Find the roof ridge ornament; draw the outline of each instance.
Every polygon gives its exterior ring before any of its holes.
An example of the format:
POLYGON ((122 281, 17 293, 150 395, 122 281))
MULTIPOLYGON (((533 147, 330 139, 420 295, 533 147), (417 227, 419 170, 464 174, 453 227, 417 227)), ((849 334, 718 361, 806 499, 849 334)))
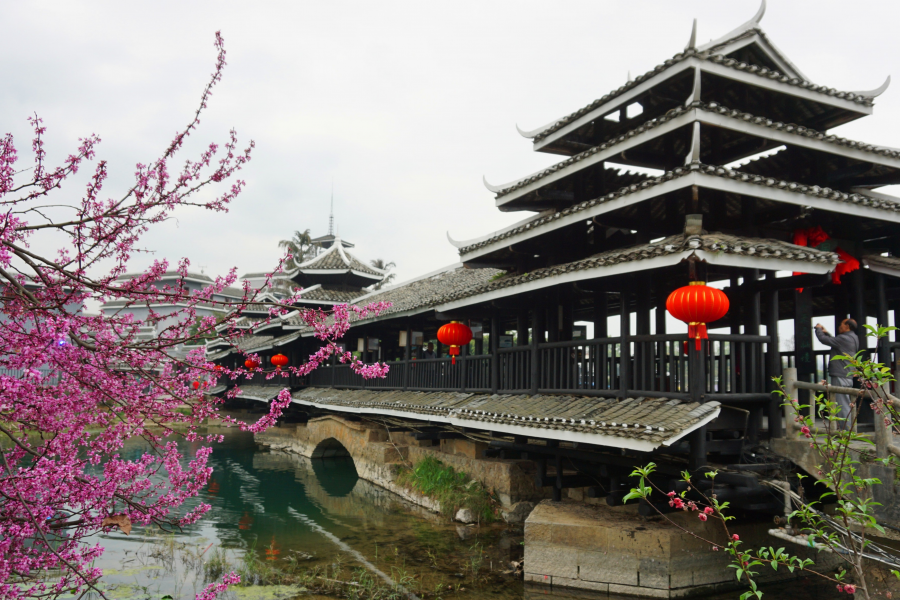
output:
POLYGON ((697 48, 700 50, 714 47, 743 33, 758 28, 766 10, 766 0, 761 0, 761 4, 756 14, 751 19, 724 35, 705 44, 702 48, 697 48))
POLYGON ((693 22, 691 35, 688 43, 685 47, 685 52, 692 49, 696 50, 697 28, 698 23, 697 18, 693 18, 693 22))
POLYGON ((531 139, 535 137, 548 129, 556 124, 560 120, 558 119, 553 121, 540 127, 536 128, 532 130, 522 130, 516 123, 516 128, 519 134, 527 139, 531 139))
POLYGON ((450 244, 457 248, 457 249, 461 248, 464 244, 466 242, 460 241, 458 241, 452 238, 448 230, 446 233, 447 238, 450 244))
POLYGON ((889 74, 883 84, 879 87, 873 90, 865 91, 855 91, 851 93, 865 97, 870 98, 874 98, 879 96, 885 92, 888 88, 891 82, 891 77, 889 74))
POLYGON ((700 121, 694 121, 693 128, 691 146, 690 150, 685 159, 685 165, 689 165, 693 163, 700 163, 700 121))
POLYGON ((485 175, 483 178, 483 183, 486 188, 490 191, 494 193, 498 193, 510 186, 515 184, 517 182, 512 182, 507 184, 501 185, 493 185, 488 182, 485 175))
POLYGON ((700 101, 701 85, 701 71, 699 67, 695 68, 693 85, 691 94, 690 94, 685 103, 686 108, 687 107, 694 103, 700 101))

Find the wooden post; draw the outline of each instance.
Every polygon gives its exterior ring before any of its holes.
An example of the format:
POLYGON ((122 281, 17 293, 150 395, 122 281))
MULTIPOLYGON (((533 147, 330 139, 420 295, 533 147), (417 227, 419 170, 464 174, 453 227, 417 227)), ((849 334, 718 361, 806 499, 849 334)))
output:
MULTIPOLYGON (((748 280, 751 284, 747 289, 744 306, 745 310, 745 334, 759 336, 761 327, 761 298, 756 283, 759 279, 759 270, 751 269, 748 273, 749 277, 745 277, 744 283, 746 287, 748 280)), ((763 404, 754 404, 749 408, 750 414, 748 425, 748 438, 755 442, 759 440, 759 435, 762 428, 763 404)), ((751 345, 752 351, 756 353, 752 362, 762 371, 762 376, 765 377, 764 356, 761 351, 761 346, 751 345)), ((748 374, 744 377, 759 376, 759 373, 748 374)))
POLYGON ((498 354, 499 334, 499 314, 495 311, 492 315, 490 322, 490 339, 489 341, 491 353, 491 393, 496 394, 498 390, 499 380, 499 370, 500 362, 498 354))
POLYGON ((528 335, 528 309, 518 310, 516 317, 517 333, 517 346, 526 346, 529 344, 528 335))
POLYGON ((864 326, 866 323, 865 280, 863 268, 848 274, 849 281, 846 282, 851 286, 851 317, 856 320, 858 325, 857 334, 859 338, 859 350, 866 350, 868 347, 868 340, 864 326))
MULTIPOLYGON (((876 276, 876 294, 877 314, 878 326, 885 327, 889 325, 888 318, 888 309, 885 288, 884 274, 877 273, 876 276)), ((891 366, 890 346, 888 338, 883 338, 878 341, 878 361, 887 367, 891 366)), ((863 325, 858 323, 861 329, 863 325)))
POLYGON ((795 427, 795 420, 798 415, 792 400, 797 398, 797 391, 794 386, 797 381, 798 373, 797 368, 791 367, 784 369, 782 383, 785 394, 783 398, 784 408, 784 422, 786 431, 791 432, 795 427))
POLYGON ((411 332, 411 326, 408 322, 406 329, 406 345, 404 351, 404 360, 405 362, 403 375, 402 386, 405 391, 408 388, 411 368, 411 347, 412 343, 411 332))
MULTIPOLYGON (((781 361, 778 332, 779 312, 779 290, 773 290, 767 293, 767 320, 766 324, 767 334, 770 340, 767 346, 767 389, 772 392, 776 387, 771 378, 781 375, 781 361)), ((784 436, 778 397, 773 394, 767 408, 768 426, 770 438, 779 438, 784 436)), ((775 279, 776 273, 770 272, 766 274, 766 279, 775 279)))
POLYGON ((530 391, 533 396, 538 393, 540 378, 540 358, 539 345, 543 340, 544 327, 543 320, 544 311, 542 306, 539 304, 532 309, 532 334, 531 338, 530 375, 530 391))
POLYGON ((460 392, 465 392, 467 385, 467 362, 466 358, 468 354, 469 344, 459 347, 460 353, 457 360, 457 367, 459 368, 460 378, 460 392))
POLYGON ((631 293, 627 289, 624 283, 622 291, 620 291, 620 330, 621 334, 620 353, 620 361, 619 370, 620 380, 619 384, 620 390, 619 396, 623 399, 627 397, 631 376, 630 307, 630 299, 631 293))
MULTIPOLYGON (((812 342, 813 337, 812 326, 813 311, 812 302, 812 289, 806 288, 801 292, 795 291, 794 330, 795 351, 794 366, 797 370, 797 381, 811 382, 817 372, 812 342)), ((802 403, 807 404, 810 397, 808 390, 800 390, 798 396, 802 403)))
POLYGON ((606 291, 594 291, 593 319, 594 327, 594 338, 599 339, 608 337, 608 296, 606 291))

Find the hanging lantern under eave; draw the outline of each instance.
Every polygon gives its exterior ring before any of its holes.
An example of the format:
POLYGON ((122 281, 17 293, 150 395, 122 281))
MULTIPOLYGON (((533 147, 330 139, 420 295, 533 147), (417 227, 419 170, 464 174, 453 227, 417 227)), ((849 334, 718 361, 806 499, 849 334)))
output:
POLYGON ((272 365, 279 369, 287 365, 289 361, 288 357, 284 355, 279 353, 271 357, 270 361, 272 365))
POLYGON ((200 382, 198 381, 194 381, 192 384, 193 389, 196 390, 200 387, 200 382))
POLYGON ((456 360, 456 356, 460 354, 460 347, 468 344, 472 338, 472 331, 467 325, 453 320, 452 322, 444 325, 438 330, 437 337, 442 344, 449 346, 448 353, 452 358, 451 363, 455 365, 456 360))
POLYGON ((700 339, 708 339, 707 324, 720 319, 728 312, 730 302, 726 294, 719 289, 710 287, 700 281, 693 281, 687 286, 682 287, 672 292, 669 296, 666 303, 667 311, 674 317, 688 324, 688 333, 690 337, 695 339, 695 349, 699 351, 701 347, 700 339))
POLYGON ((260 366, 259 360, 249 358, 244 362, 244 366, 250 371, 252 371, 260 366))

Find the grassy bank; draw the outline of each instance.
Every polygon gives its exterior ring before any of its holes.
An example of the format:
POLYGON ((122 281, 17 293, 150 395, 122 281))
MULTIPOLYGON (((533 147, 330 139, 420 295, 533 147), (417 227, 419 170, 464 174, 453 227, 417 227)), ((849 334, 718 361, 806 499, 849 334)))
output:
POLYGON ((470 509, 480 522, 489 523, 497 520, 499 503, 492 493, 479 482, 471 479, 466 473, 459 472, 430 455, 411 467, 401 467, 397 480, 398 484, 435 500, 440 503, 442 515, 452 518, 460 508, 470 509))

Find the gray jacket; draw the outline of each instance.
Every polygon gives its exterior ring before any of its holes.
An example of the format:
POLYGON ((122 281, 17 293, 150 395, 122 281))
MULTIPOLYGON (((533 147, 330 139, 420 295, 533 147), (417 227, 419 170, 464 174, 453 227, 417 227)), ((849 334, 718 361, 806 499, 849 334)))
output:
MULTIPOLYGON (((830 355, 830 359, 842 355, 854 356, 858 350, 859 344, 859 339, 855 332, 846 332, 833 337, 820 328, 815 328, 815 334, 818 340, 831 348, 830 355)), ((830 360, 828 368, 828 374, 834 377, 850 378, 850 371, 845 361, 839 360, 830 360)))

